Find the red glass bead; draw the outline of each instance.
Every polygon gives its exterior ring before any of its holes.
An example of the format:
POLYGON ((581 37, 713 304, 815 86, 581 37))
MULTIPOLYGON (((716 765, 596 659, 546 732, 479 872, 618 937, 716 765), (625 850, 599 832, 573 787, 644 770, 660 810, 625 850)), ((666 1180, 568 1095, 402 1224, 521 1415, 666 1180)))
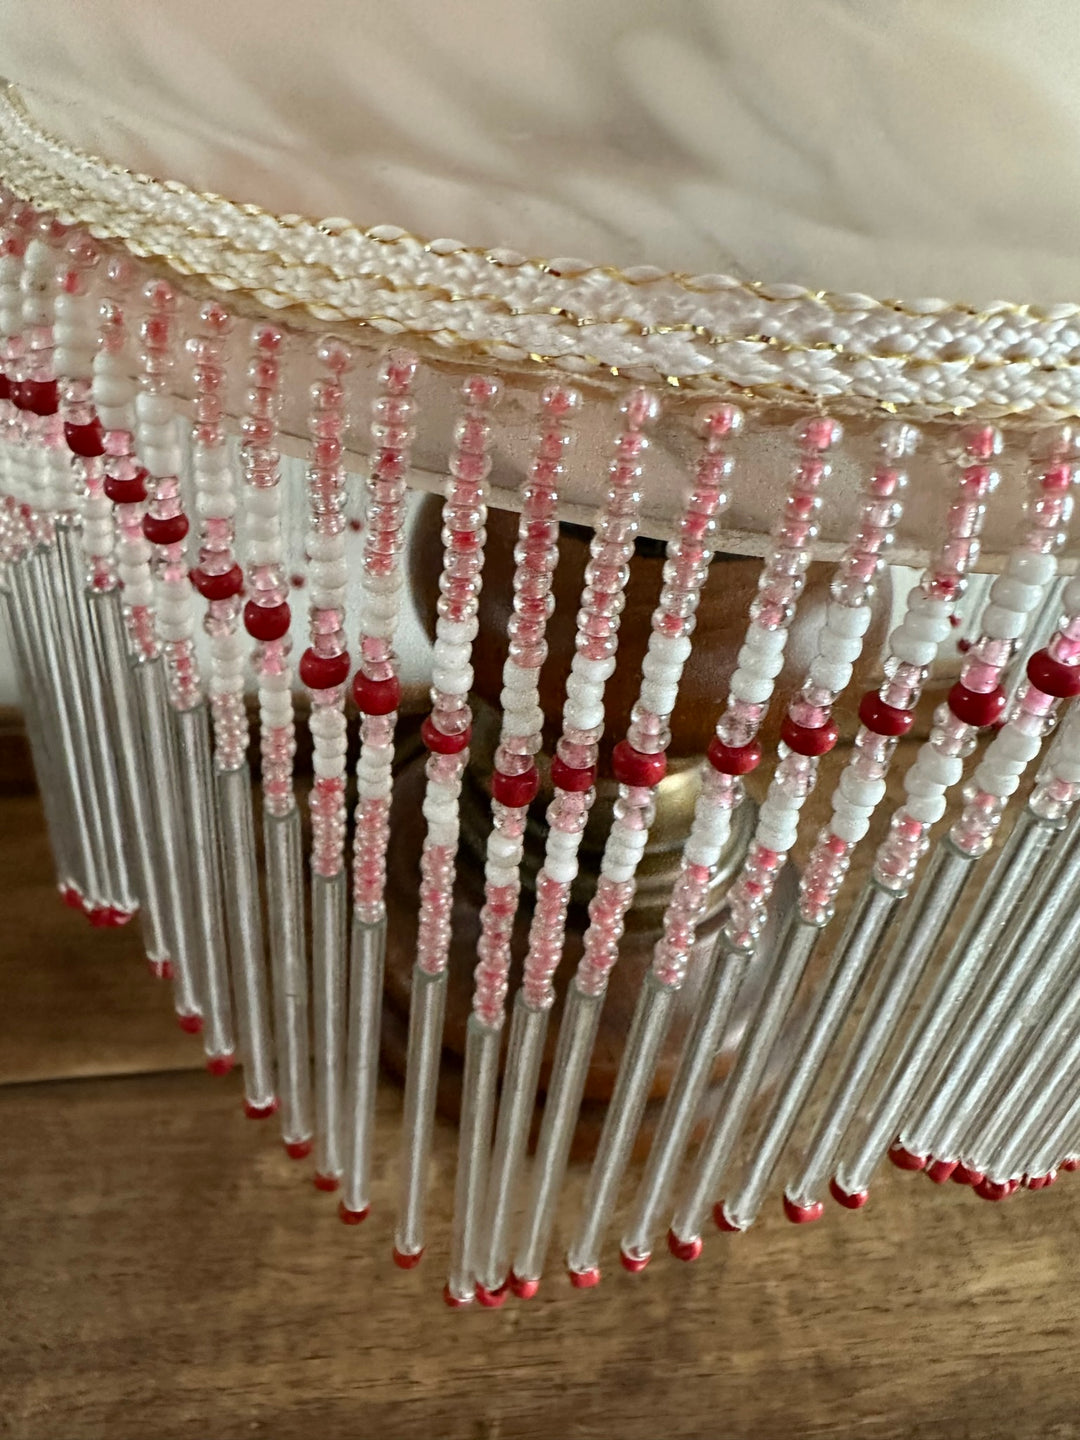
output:
POLYGON ((335 656, 325 656, 318 654, 313 648, 307 648, 299 661, 298 672, 301 682, 312 690, 327 690, 346 683, 351 667, 351 663, 348 651, 335 656))
POLYGON ((860 702, 858 713, 860 721, 866 728, 879 735, 891 737, 900 737, 907 733, 913 725, 915 716, 913 711, 904 710, 884 702, 876 691, 868 691, 860 702))
POLYGON ((934 1159, 927 1166, 924 1172, 933 1183, 941 1185, 946 1183, 952 1176, 957 1167, 958 1162, 938 1159, 934 1159))
POLYGON ((472 1297, 460 1297, 453 1294, 450 1289, 449 1285, 444 1286, 443 1295, 444 1302, 449 1308, 456 1309, 465 1308, 472 1304, 472 1297))
POLYGON ((491 1292, 481 1285, 477 1284, 475 1294, 480 1305, 485 1308, 501 1308, 507 1299, 509 1291, 505 1285, 491 1292))
POLYGON ((222 1076, 229 1075, 235 1066, 235 1055, 231 1053, 226 1053, 210 1057, 207 1061, 206 1068, 211 1075, 222 1076))
POLYGON ((219 601, 234 597, 242 591, 244 583, 243 571, 239 565, 234 565, 222 574, 210 574, 200 568, 193 568, 190 572, 191 583, 199 594, 208 601, 219 601))
POLYGON ((507 775, 497 769, 492 772, 492 794, 495 801, 508 807, 517 808, 528 806, 537 795, 539 787, 539 776, 535 765, 520 775, 507 775))
POLYGON ((861 1208, 868 1202, 868 1191, 864 1190, 849 1193, 843 1190, 838 1184, 835 1178, 831 1178, 829 1186, 830 1192, 833 1199, 843 1207, 852 1210, 861 1208))
POLYGON ((471 727, 466 728, 464 732, 454 735, 445 734, 437 728, 429 715, 423 722, 421 728, 421 737, 426 747, 435 754, 454 754, 461 753, 469 746, 471 738, 471 727))
POLYGON ((84 910, 84 901, 78 890, 74 886, 68 885, 60 886, 60 895, 63 903, 66 907, 81 911, 84 910))
POLYGON ((895 1167, 903 1170, 915 1172, 923 1170, 927 1163, 927 1157, 919 1157, 898 1144, 894 1144, 888 1151, 888 1158, 895 1167))
POLYGON ((360 1210, 350 1209, 343 1201, 339 1203, 338 1210, 339 1217, 343 1223, 354 1226, 363 1223, 370 1213, 370 1207, 365 1207, 360 1210))
POLYGON ((714 1204, 713 1217, 715 1225, 722 1233, 739 1233, 741 1228, 729 1219, 724 1210, 722 1201, 714 1204))
POLYGON ((699 1259, 703 1249, 703 1240, 699 1237, 695 1237, 689 1240, 681 1240, 673 1230, 669 1229, 667 1237, 668 1248, 673 1257, 686 1263, 691 1263, 699 1259))
POLYGON ((803 756, 816 757, 828 753, 837 744, 838 732, 835 722, 828 720, 821 726, 813 728, 800 725, 793 721, 790 716, 785 716, 781 726, 780 737, 790 750, 803 756))
POLYGON ((1026 666, 1027 676, 1032 685, 1045 694, 1062 699, 1072 698, 1080 694, 1080 665, 1068 665, 1053 658, 1045 648, 1031 655, 1026 666))
POLYGON ((245 605, 243 613, 244 625, 247 632, 253 639, 263 642, 272 642, 283 638, 289 631, 291 620, 291 611, 289 605, 285 602, 272 606, 260 606, 254 601, 249 600, 245 605))
POLYGON ((633 787, 655 787, 665 778, 667 767, 666 754, 645 754, 635 749, 626 739, 615 746, 612 756, 612 772, 617 782, 633 787))
POLYGON ((401 700, 401 688, 400 681, 395 675, 380 681, 373 680, 366 676, 362 670, 358 670, 353 682, 353 696, 359 710, 365 714, 375 716, 384 716, 392 713, 399 708, 401 700))
POLYGON ((651 1255, 630 1255, 624 1250, 620 1250, 620 1262, 623 1268, 630 1273, 641 1273, 648 1265, 651 1259, 651 1255))
POLYGON ((337 1176, 316 1172, 313 1178, 313 1183, 314 1187, 321 1192, 328 1193, 333 1193, 339 1188, 340 1182, 337 1176))
POLYGON ((194 1035, 200 1033, 203 1027, 203 1022, 201 1014, 178 1014, 177 1018, 177 1022, 180 1028, 186 1033, 194 1035))
POLYGON ((265 1105, 257 1105, 245 1099, 244 1104, 244 1113, 247 1118, 254 1120, 259 1120, 269 1118, 277 1112, 279 1107, 279 1100, 275 1097, 265 1105))
POLYGON ((950 690, 947 697, 947 703, 954 716, 964 723, 977 728, 989 727, 999 719, 1006 704, 1006 696, 1002 687, 998 686, 994 691, 984 694, 972 691, 958 681, 950 690))
POLYGON ((103 487, 106 497, 115 504, 139 504, 147 499, 146 480, 146 471, 140 468, 134 476, 128 479, 123 479, 107 476, 104 481, 103 487))
POLYGON ((953 1183, 974 1187, 981 1183, 984 1178, 983 1172, 972 1169, 961 1163, 957 1165, 951 1177, 953 1183))
POLYGON ((294 1141, 284 1141, 284 1148, 289 1158, 297 1161, 305 1159, 310 1155, 313 1144, 311 1138, 294 1141))
POLYGON ((4 372, 0 371, 0 401, 9 400, 12 394, 12 387, 10 379, 4 372))
POLYGON ((42 416, 50 416, 57 413, 59 406, 59 388, 56 380, 26 380, 11 384, 11 397, 17 408, 42 416))
POLYGON ((1080 1159, 1072 1157, 1061 1162, 1059 1169, 1070 1173, 1080 1169, 1080 1159))
POLYGON ((535 1297, 538 1292, 540 1285, 540 1279, 524 1279, 511 1272, 509 1284, 513 1292, 517 1298, 527 1300, 535 1297))
POLYGON ((593 1288, 599 1284, 601 1279, 601 1273, 599 1267, 593 1267, 579 1272, 568 1267, 568 1274, 571 1284, 574 1288, 581 1289, 593 1288))
POLYGON ((402 1252, 395 1246, 392 1251, 393 1262, 399 1269, 408 1270, 414 1268, 421 1262, 424 1252, 423 1248, 415 1252, 408 1253, 402 1252))
POLYGON ((556 755, 552 761, 550 771, 552 784, 562 790, 574 793, 583 793, 595 785, 597 772, 595 767, 576 768, 569 765, 556 755))
POLYGON ((189 521, 184 512, 170 517, 158 517, 151 514, 144 515, 142 527, 145 538, 153 544, 160 546, 167 546, 180 543, 186 538, 189 530, 189 521))
POLYGON ((728 746, 717 737, 713 737, 708 750, 708 759, 713 768, 720 773, 731 775, 745 775, 757 768, 761 760, 761 750, 756 741, 742 746, 728 746))
POLYGON ((104 433, 100 421, 95 417, 90 423, 79 425, 65 422, 64 429, 65 439, 70 451, 83 458, 93 458, 104 454, 104 433))
POLYGON ((783 1198, 783 1209, 786 1217, 792 1224, 804 1224, 813 1223, 820 1219, 824 1213, 824 1204, 820 1200, 805 1206, 798 1205, 785 1194, 783 1198))
POLYGON ((1013 1194, 1014 1182, 997 1183, 985 1177, 974 1189, 974 1193, 982 1199, 993 1202, 1000 1202, 1013 1194))

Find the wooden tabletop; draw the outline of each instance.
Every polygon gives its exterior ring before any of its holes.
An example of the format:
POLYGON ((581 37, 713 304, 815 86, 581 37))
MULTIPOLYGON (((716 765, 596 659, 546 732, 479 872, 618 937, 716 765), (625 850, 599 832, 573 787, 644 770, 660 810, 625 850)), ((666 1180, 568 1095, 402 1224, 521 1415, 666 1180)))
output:
MULTIPOLYGON (((287 1160, 270 1123, 243 1118, 238 1077, 209 1078, 197 1044, 175 1028, 167 992, 141 962, 137 929, 97 932, 57 901, 35 798, 0 799, 0 1137, 0 1435, 29 1440, 193 1440, 486 1437, 884 1437, 1068 1437, 1080 1434, 1077 1347, 1080 1175, 996 1207, 951 1184, 937 1190, 924 1177, 882 1173, 864 1212, 829 1210, 822 1224, 797 1230, 773 1206, 747 1236, 709 1236, 701 1262, 685 1267, 663 1255, 637 1278, 620 1271, 611 1245, 600 1288, 577 1294, 554 1268, 532 1303, 512 1301, 501 1311, 449 1312, 440 1299, 447 1245, 445 1220, 435 1223, 425 1264, 407 1275, 390 1264, 395 1139, 402 1096, 388 1081, 380 1100, 379 1171, 372 1218, 358 1230, 340 1225, 332 1199, 312 1189, 310 1167, 287 1160)), ((454 1132, 447 1126, 437 1134, 437 1178, 444 1214, 453 1179, 454 1132)))

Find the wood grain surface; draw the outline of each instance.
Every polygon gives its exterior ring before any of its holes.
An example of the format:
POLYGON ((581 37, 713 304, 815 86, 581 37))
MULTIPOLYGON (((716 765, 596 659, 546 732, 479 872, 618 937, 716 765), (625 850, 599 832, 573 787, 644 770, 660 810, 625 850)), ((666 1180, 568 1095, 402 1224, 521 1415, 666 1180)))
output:
MULTIPOLYGON (((173 1025, 167 990, 145 971, 135 931, 97 932, 57 902, 34 798, 0 798, 0 1137, 0 1435, 26 1440, 234 1440, 263 1435, 280 1440, 650 1437, 1070 1437, 1079 1434, 1077 1257, 1080 1252, 1080 1174, 1049 1190, 993 1207, 959 1189, 890 1171, 879 1176, 866 1211, 830 1209, 820 1225, 796 1230, 773 1205, 747 1236, 709 1236, 702 1261, 688 1268, 662 1255, 637 1278, 620 1271, 611 1241, 599 1290, 576 1294, 554 1266, 537 1299, 492 1312, 450 1313, 441 1302, 455 1138, 448 1125, 437 1133, 435 1172, 440 1212, 423 1266, 404 1275, 389 1260, 400 1091, 387 1081, 380 1102, 379 1167, 372 1218, 357 1230, 338 1223, 332 1198, 313 1191, 309 1166, 288 1161, 270 1123, 243 1119, 238 1077, 216 1080, 202 1072, 200 1048, 173 1025)), ((563 1234, 583 1175, 578 1171, 567 1199, 563 1234)))

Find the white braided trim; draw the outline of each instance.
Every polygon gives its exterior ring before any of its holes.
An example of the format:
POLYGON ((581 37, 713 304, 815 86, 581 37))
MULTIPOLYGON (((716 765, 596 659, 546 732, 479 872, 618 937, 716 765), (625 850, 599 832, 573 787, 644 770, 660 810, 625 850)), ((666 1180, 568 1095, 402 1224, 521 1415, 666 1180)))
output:
POLYGON ((575 259, 533 260, 509 251, 471 249, 451 240, 423 241, 391 226, 360 230, 345 220, 281 216, 122 170, 56 141, 31 122, 12 87, 0 87, 0 177, 17 196, 103 238, 120 240, 136 255, 160 260, 221 290, 244 293, 270 309, 300 307, 322 321, 361 321, 382 333, 422 336, 448 352, 482 353, 504 363, 536 362, 580 375, 624 374, 708 391, 736 386, 768 397, 880 405, 934 415, 1080 414, 1080 305, 1062 304, 1041 308, 1002 302, 981 311, 935 299, 899 302, 748 283, 723 275, 686 276, 644 267, 619 271, 575 259))

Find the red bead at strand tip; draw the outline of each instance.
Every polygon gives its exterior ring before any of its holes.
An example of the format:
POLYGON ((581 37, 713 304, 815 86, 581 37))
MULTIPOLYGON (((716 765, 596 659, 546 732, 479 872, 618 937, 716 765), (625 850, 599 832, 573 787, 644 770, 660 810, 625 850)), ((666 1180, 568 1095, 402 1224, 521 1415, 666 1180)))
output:
POLYGON ((618 783, 636 787, 655 787, 665 778, 667 767, 666 753, 646 754, 635 749, 628 740, 623 740, 616 745, 612 754, 612 773, 618 783))
POLYGON ((301 682, 311 690, 328 690, 344 684, 347 680, 351 669, 351 661, 347 652, 332 656, 320 656, 313 648, 307 648, 299 660, 298 672, 301 682))
POLYGON ((999 1202, 1010 1197, 1014 1192, 1017 1182, 1011 1181, 1000 1183, 994 1182, 988 1178, 984 1178, 974 1189, 974 1193, 982 1199, 993 1202, 999 1202))
POLYGON ((507 775, 497 769, 492 772, 492 794, 495 801, 508 807, 519 808, 529 805, 536 796, 539 789, 539 776, 535 765, 519 775, 507 775))
POLYGON ((313 1186, 321 1192, 328 1193, 332 1193, 338 1190, 340 1186, 340 1181, 338 1177, 320 1172, 316 1172, 313 1178, 313 1186))
POLYGON ((953 1183, 974 1187, 981 1183, 984 1178, 984 1173, 961 1164, 958 1164, 950 1177, 953 1183))
POLYGON ((940 1185, 946 1183, 952 1176, 959 1162, 936 1159, 927 1164, 924 1172, 933 1183, 940 1185))
POLYGON ((146 480, 147 471, 140 469, 132 478, 122 479, 107 475, 103 483, 103 490, 106 497, 116 505, 130 505, 143 503, 147 498, 146 480))
POLYGON ((60 886, 59 893, 63 904, 68 908, 81 911, 85 908, 83 897, 74 886, 60 886))
POLYGON ((444 1302, 449 1308, 456 1309, 468 1308, 473 1302, 473 1296, 463 1297, 454 1295, 448 1284, 443 1289, 443 1296, 444 1302))
POLYGON ((1040 691, 1055 698, 1068 699, 1080 695, 1080 665, 1068 665, 1053 658, 1045 648, 1031 655, 1026 666, 1027 679, 1040 691))
POLYGON ((218 1076, 225 1076, 231 1073, 236 1064, 236 1058, 234 1054, 229 1053, 210 1057, 206 1063, 206 1068, 211 1075, 218 1076))
POLYGON ((1059 1167, 1060 1170, 1066 1171, 1071 1173, 1080 1168, 1080 1157, 1073 1157, 1062 1161, 1059 1167))
POLYGON ((742 1228, 730 1220, 724 1211, 723 1202, 717 1202, 713 1209, 713 1219, 717 1229, 724 1233, 740 1233, 742 1228))
POLYGON ((396 675, 377 681, 371 679, 359 670, 353 680, 353 696, 358 709, 366 715, 377 716, 385 716, 399 709, 401 701, 401 684, 396 675))
POLYGON ((190 581, 197 592, 207 601, 219 601, 228 599, 240 594, 244 586, 243 569, 236 563, 222 574, 210 574, 198 567, 192 568, 189 573, 190 581))
POLYGON ((901 709, 885 703, 876 691, 870 691, 865 694, 860 702, 858 713, 861 723, 874 733, 889 737, 900 737, 907 733, 913 725, 915 716, 913 711, 901 709))
POLYGON ((907 1171, 916 1172, 924 1169, 929 1157, 919 1157, 898 1144, 894 1144, 888 1151, 888 1159, 896 1168, 907 1171))
POLYGON ((620 1250, 620 1263, 625 1270, 634 1274, 640 1273, 650 1264, 651 1254, 647 1253, 643 1254, 631 1255, 624 1250, 620 1250))
POLYGON ((831 751, 836 745, 838 738, 838 730, 836 724, 830 719, 818 727, 807 727, 796 723, 789 716, 785 716, 781 725, 780 738, 795 753, 809 757, 819 757, 831 751))
POLYGON ((253 639, 267 643, 283 639, 288 633, 291 622, 291 610, 286 602, 271 606, 261 606, 250 599, 244 606, 243 619, 246 631, 253 639))
POLYGON ((172 961, 168 959, 159 960, 155 959, 148 959, 148 967, 154 978, 160 981, 171 981, 174 977, 174 967, 172 961))
POLYGON ((718 738, 714 737, 709 746, 707 754, 709 762, 718 773, 732 775, 745 775, 757 768, 761 761, 762 755, 760 746, 756 741, 740 746, 729 746, 718 738))
POLYGON ((475 1294, 475 1298, 483 1308, 500 1309, 505 1303, 508 1297, 509 1291, 506 1284, 494 1291, 490 1291, 481 1285, 477 1284, 475 1294))
POLYGON ((152 544, 163 547, 181 543, 187 536, 189 529, 189 522, 186 514, 180 513, 172 516, 160 517, 148 514, 143 517, 142 526, 144 536, 152 544))
POLYGON ((1029 1175, 1024 1177, 1022 1182, 1022 1186, 1030 1191, 1035 1192, 1039 1191, 1046 1187, 1049 1183, 1049 1177, 1043 1176, 1033 1176, 1029 1175))
POLYGON ((305 1159, 310 1155, 313 1142, 309 1137, 301 1140, 284 1142, 284 1148, 289 1158, 298 1161, 305 1159))
POLYGON ((667 1236, 667 1247, 673 1257, 685 1263, 692 1263, 699 1259, 703 1250, 703 1239, 699 1236, 686 1240, 680 1239, 673 1230, 669 1229, 667 1236))
POLYGON ((552 784, 558 788, 571 793, 582 793, 595 786, 597 773, 595 766, 576 768, 569 765, 556 755, 551 762, 550 773, 552 784))
POLYGON ((357 1226, 366 1220, 370 1212, 370 1205, 358 1210, 350 1209, 342 1200, 338 1207, 338 1214, 341 1221, 346 1225, 357 1226))
POLYGON ((511 1272, 509 1283, 511 1289, 516 1297, 523 1300, 533 1299, 537 1294, 541 1283, 539 1278, 531 1279, 522 1278, 511 1272))
POLYGON ((65 423, 64 428, 65 441, 73 454, 83 458, 95 458, 104 454, 104 432, 100 421, 95 417, 91 422, 83 424, 65 423))
POLYGON ((186 1033, 194 1035, 201 1033, 203 1026, 202 1016, 198 1014, 179 1014, 177 1017, 177 1022, 180 1028, 186 1033))
POLYGON ((424 1248, 408 1253, 400 1251, 395 1245, 392 1251, 393 1262, 398 1269, 407 1270, 415 1268, 420 1264, 424 1254, 424 1248))
POLYGON ((969 690, 962 682, 956 682, 947 694, 948 707, 957 719, 975 728, 985 728, 994 724, 1002 715, 1007 699, 1004 689, 1000 686, 985 694, 969 690))
POLYGON ((279 1110, 279 1100, 275 1097, 267 1103, 262 1105, 257 1105, 245 1099, 243 1106, 245 1117, 252 1120, 260 1120, 272 1117, 279 1110))
POLYGON ((867 1190, 852 1192, 846 1192, 839 1185, 834 1176, 829 1183, 830 1194, 836 1203, 849 1210, 855 1210, 863 1208, 868 1201, 869 1195, 867 1190))
POLYGON ((586 1289, 593 1288, 599 1285, 601 1278, 601 1272, 599 1267, 592 1267, 582 1271, 576 1271, 567 1266, 567 1272, 571 1285, 577 1289, 586 1289))
POLYGON ((423 722, 421 728, 421 737, 426 747, 434 753, 448 755, 460 753, 469 746, 471 739, 471 725, 459 734, 450 735, 440 731, 429 715, 423 722))
POLYGON ((791 1223, 799 1225, 813 1223, 820 1219, 824 1213, 824 1204, 820 1201, 816 1201, 808 1205, 798 1205, 785 1194, 783 1198, 783 1208, 785 1216, 791 1223))

